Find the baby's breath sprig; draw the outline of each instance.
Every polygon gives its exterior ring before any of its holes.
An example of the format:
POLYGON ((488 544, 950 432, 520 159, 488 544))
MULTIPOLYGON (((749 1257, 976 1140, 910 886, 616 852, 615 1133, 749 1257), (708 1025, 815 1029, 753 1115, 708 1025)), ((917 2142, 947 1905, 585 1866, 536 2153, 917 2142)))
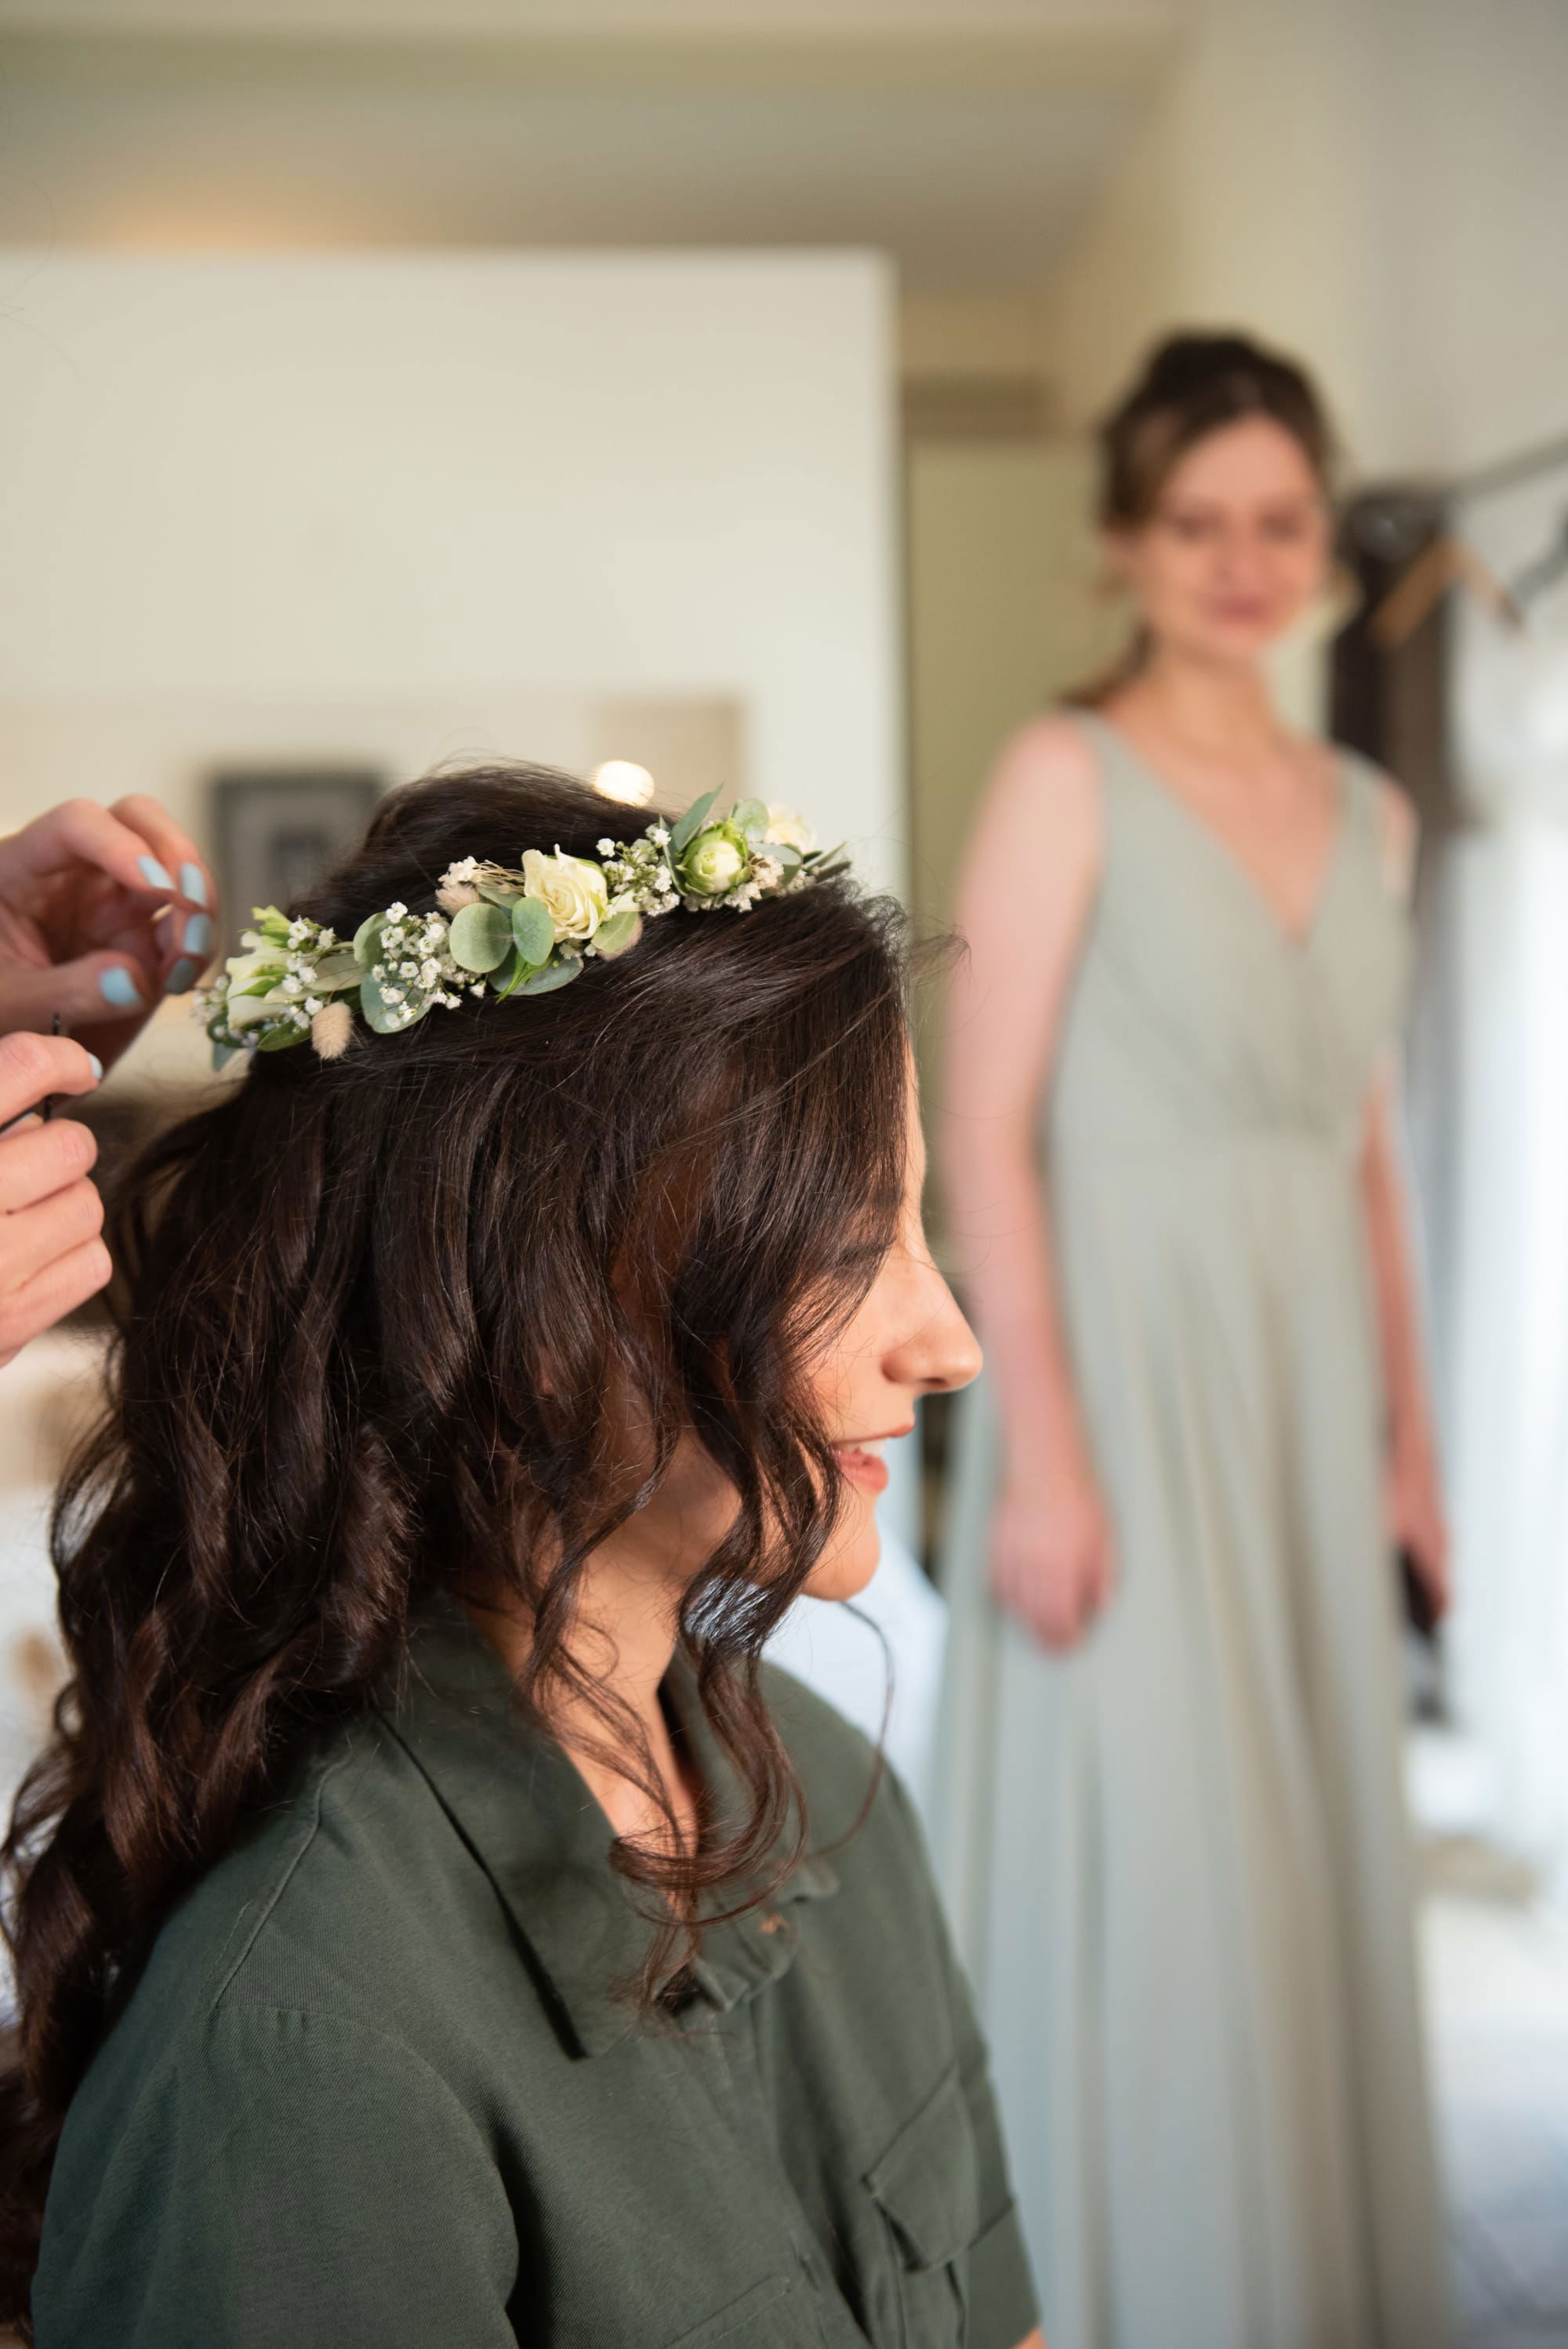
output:
POLYGON ((746 799, 720 820, 709 820, 717 792, 696 801, 673 828, 655 821, 632 843, 603 838, 595 860, 529 849, 516 870, 469 856, 448 866, 436 891, 437 909, 415 914, 400 902, 367 917, 347 943, 307 918, 261 907, 223 973, 195 999, 220 1069, 238 1051, 274 1051, 309 1040, 323 1059, 339 1058, 352 1041, 354 1009, 376 1033, 398 1033, 438 1008, 457 1009, 463 1000, 545 993, 576 979, 589 958, 614 958, 636 945, 644 920, 674 912, 746 911, 764 897, 788 894, 835 867, 817 851, 810 827, 790 809, 746 799))

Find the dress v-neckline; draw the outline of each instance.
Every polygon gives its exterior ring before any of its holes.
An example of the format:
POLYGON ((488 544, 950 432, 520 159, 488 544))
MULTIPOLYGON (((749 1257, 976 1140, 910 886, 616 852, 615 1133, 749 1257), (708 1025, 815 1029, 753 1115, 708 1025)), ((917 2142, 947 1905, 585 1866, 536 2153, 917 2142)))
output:
POLYGON ((1329 843, 1305 924, 1298 928, 1287 921, 1260 879, 1213 823, 1200 812, 1189 797, 1178 790, 1126 731, 1098 710, 1088 713, 1109 739, 1140 768, 1150 787, 1207 845, 1252 904, 1285 951, 1297 960, 1310 956, 1320 935, 1344 860, 1350 826, 1351 783, 1344 760, 1336 753, 1334 762, 1337 783, 1336 802, 1329 843))

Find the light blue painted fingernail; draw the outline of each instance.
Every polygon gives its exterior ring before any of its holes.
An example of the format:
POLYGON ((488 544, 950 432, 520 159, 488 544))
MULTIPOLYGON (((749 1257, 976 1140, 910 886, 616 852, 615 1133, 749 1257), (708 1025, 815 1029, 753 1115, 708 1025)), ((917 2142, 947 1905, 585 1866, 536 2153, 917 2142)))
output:
POLYGON ((203 906, 209 903, 206 882, 201 868, 191 862, 186 862, 181 866, 180 884, 181 893, 189 899, 203 906))
POLYGON ((143 998, 129 972, 122 967, 116 967, 102 973, 99 979, 100 991, 107 1002, 118 1009, 131 1009, 143 1008, 143 998))
POLYGON ((212 942, 212 925, 211 917, 205 914, 197 914, 187 918, 182 943, 184 947, 190 954, 204 958, 210 954, 212 942))
POLYGON ((171 968, 167 982, 167 991, 172 995, 181 995, 191 989, 201 964, 187 955, 180 958, 171 968))
POLYGON ((172 889, 174 885, 171 877, 162 864, 150 854, 138 858, 138 864, 150 887, 156 889, 172 889))
POLYGON ((104 1073, 103 1065, 97 1055, 89 1052, 88 1057, 95 1079, 101 1081, 104 1073))

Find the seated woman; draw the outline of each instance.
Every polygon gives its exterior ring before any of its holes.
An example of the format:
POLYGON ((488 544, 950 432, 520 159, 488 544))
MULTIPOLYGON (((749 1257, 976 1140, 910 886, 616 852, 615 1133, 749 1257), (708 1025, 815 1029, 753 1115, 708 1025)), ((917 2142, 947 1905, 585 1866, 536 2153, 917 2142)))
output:
POLYGON ((924 1247, 897 920, 757 803, 603 841, 604 802, 561 777, 516 769, 424 783, 389 800, 361 848, 294 919, 268 915, 206 1003, 219 1052, 254 1048, 243 1081, 154 1145, 120 1211, 121 1333, 108 1418, 64 1489, 54 1538, 74 1683, 11 1832, 19 2058, 0 2101, 1 2319, 31 2323, 39 2349, 455 2349, 821 2344, 1012 2349, 1035 2323, 985 2065, 903 1793, 857 1733, 758 1657, 797 1593, 851 1596, 873 1571, 880 1441, 910 1424, 915 1397, 972 1378, 978 1351, 924 1247))

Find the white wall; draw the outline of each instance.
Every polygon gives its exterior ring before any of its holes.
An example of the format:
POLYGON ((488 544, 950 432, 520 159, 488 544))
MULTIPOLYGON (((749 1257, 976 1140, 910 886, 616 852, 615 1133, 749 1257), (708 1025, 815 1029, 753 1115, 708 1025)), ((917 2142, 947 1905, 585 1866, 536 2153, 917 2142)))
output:
POLYGON ((1410 471, 1465 469, 1568 429, 1568 304, 1563 297, 1563 243, 1568 222, 1568 144, 1562 118, 1568 84, 1568 12, 1559 0, 1378 0, 1371 15, 1379 35, 1376 204, 1385 238, 1380 283, 1378 365, 1393 388, 1391 457, 1410 471))
POLYGON ((1562 299, 1562 235, 1568 214, 1568 149, 1560 120, 1568 76, 1568 10, 1546 0, 1195 0, 1191 36, 1051 289, 1047 336, 1069 417, 1096 413, 1155 335, 1179 323, 1238 324, 1298 349, 1325 379, 1358 470, 1442 473, 1563 429, 1568 419, 1568 306, 1562 299))
POLYGON ((739 704, 751 789, 805 806, 824 833, 864 843, 863 863, 881 880, 902 879, 891 408, 891 297, 882 265, 871 255, 135 257, 0 253, 0 502, 6 516, 0 583, 0 822, 17 822, 57 791, 64 742, 92 740, 96 757, 77 785, 104 798, 149 781, 148 728, 167 749, 167 788, 178 793, 207 761, 259 750, 275 709, 277 749, 351 749, 352 712, 386 712, 377 741, 428 742, 431 756, 490 741, 509 712, 609 699, 739 704))

